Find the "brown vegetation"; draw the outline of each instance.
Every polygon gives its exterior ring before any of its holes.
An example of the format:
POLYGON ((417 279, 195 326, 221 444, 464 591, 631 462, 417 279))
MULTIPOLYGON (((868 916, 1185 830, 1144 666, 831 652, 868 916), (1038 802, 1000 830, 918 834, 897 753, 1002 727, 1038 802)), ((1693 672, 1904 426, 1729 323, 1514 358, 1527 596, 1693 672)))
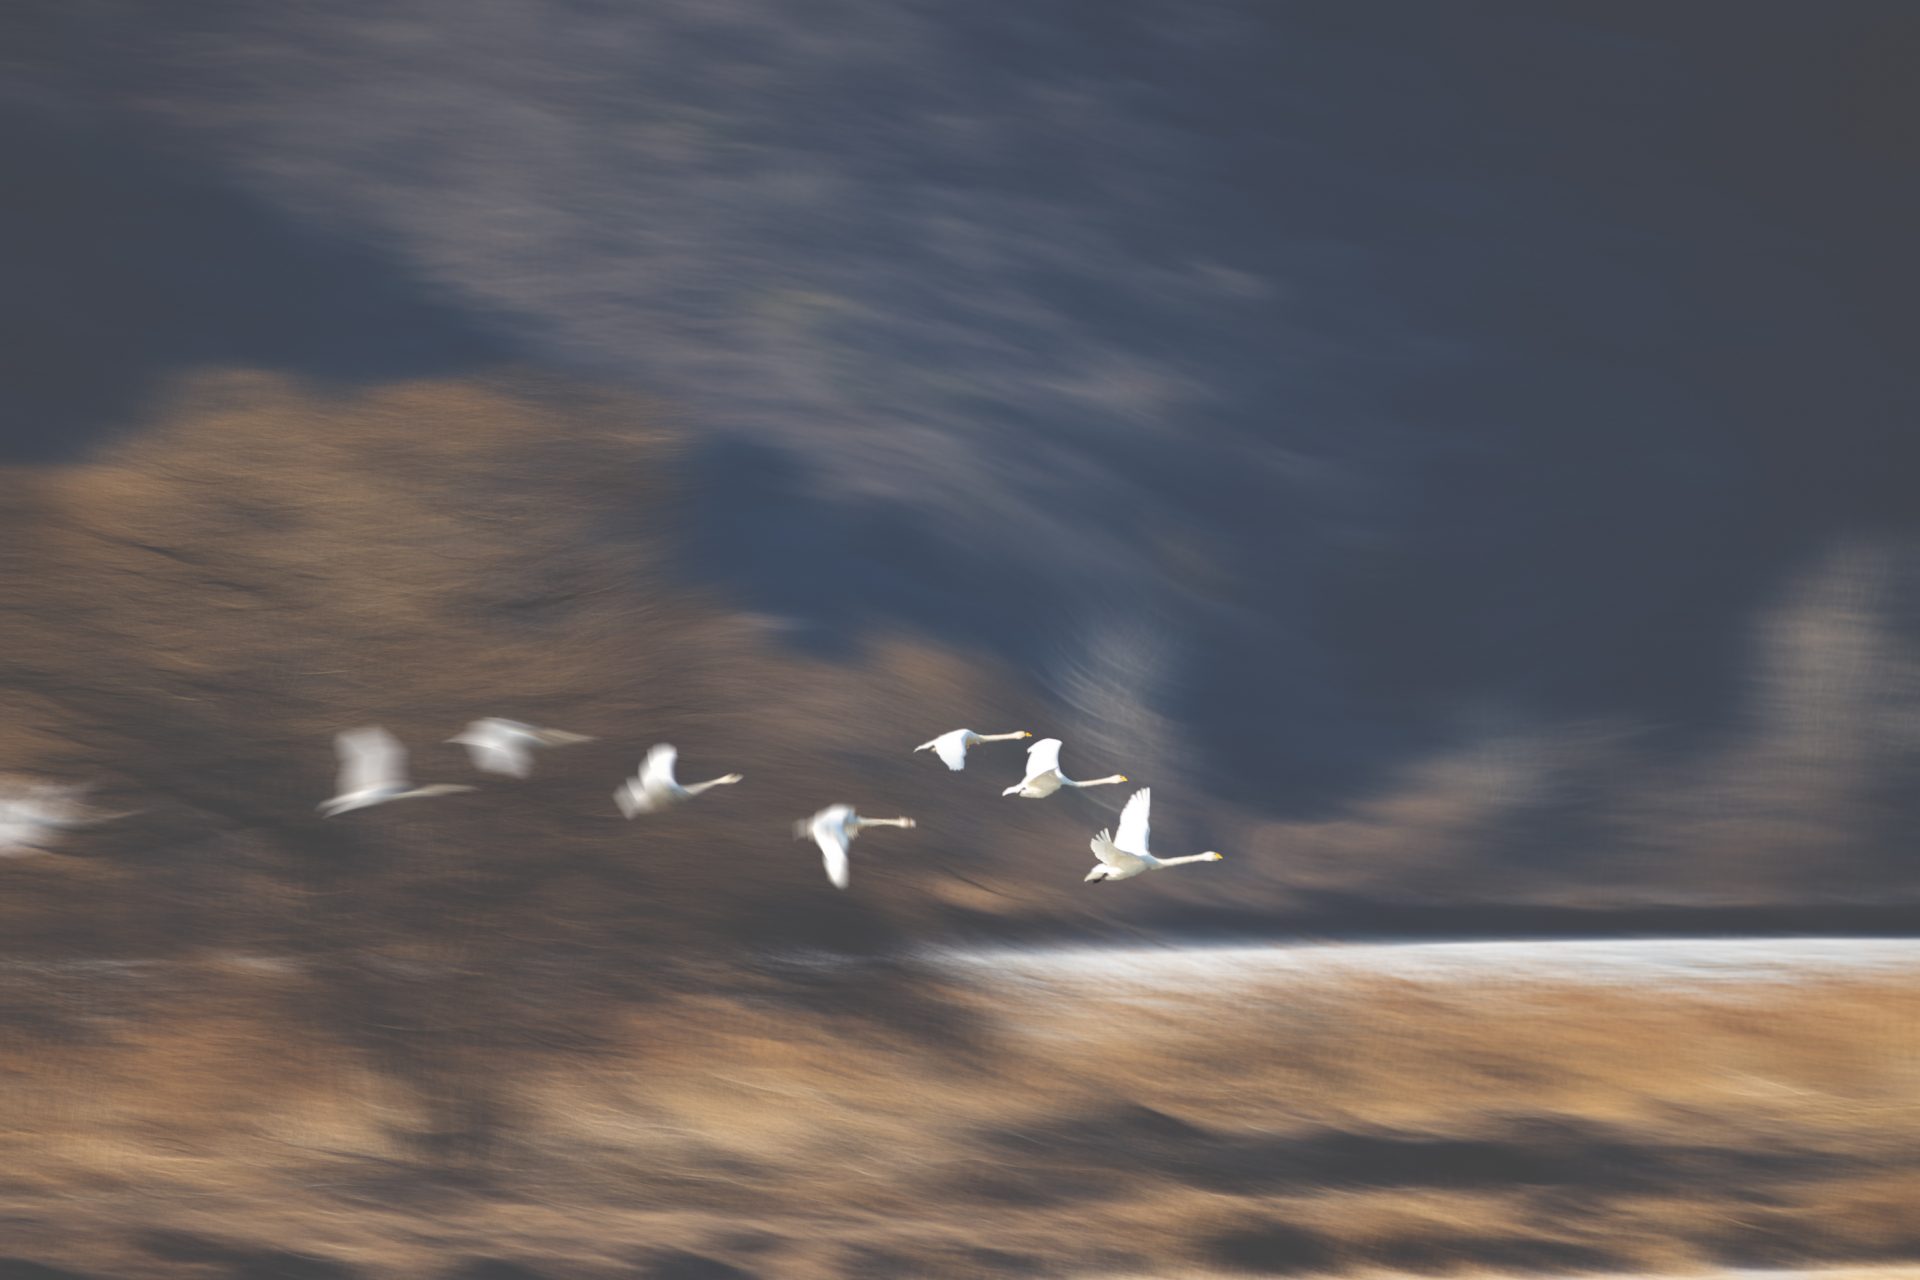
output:
MULTIPOLYGON (((1336 1272, 1553 1273, 1920 1260, 1919 1062, 1912 1053, 1916 997, 1884 979, 1678 988, 1303 977, 1279 985, 1228 976, 1210 992, 1075 980, 948 990, 970 1017, 966 1037, 930 1036, 905 1003, 895 1018, 829 1017, 741 992, 683 996, 604 1026, 601 1051, 504 1069, 493 1098, 506 1117, 490 1160, 455 1170, 422 1158, 403 1133, 425 1117, 418 1100, 344 1057, 289 1013, 306 987, 298 973, 211 964, 65 977, 68 998, 93 1010, 85 1036, 6 1053, 0 1203, 14 1252, 105 1276, 444 1276, 481 1257, 538 1276, 1143 1276, 1336 1272), (306 1271, 274 1270, 274 1252, 309 1259, 306 1271)), ((9 990, 49 976, 9 973, 9 990)))

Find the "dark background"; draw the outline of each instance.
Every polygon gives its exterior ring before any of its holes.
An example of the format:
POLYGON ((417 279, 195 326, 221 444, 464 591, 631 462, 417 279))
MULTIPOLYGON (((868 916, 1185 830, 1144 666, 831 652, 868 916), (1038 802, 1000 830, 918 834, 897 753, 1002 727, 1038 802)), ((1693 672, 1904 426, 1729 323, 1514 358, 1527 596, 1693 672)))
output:
MULTIPOLYGON (((1911 366, 1920 22, 1909 5, 1514 3, 611 4, 576 0, 334 0, 297 6, 10 5, 4 31, 0 437, 12 461, 68 460, 141 421, 170 375, 233 364, 352 382, 469 371, 509 359, 658 395, 696 441, 681 572, 787 624, 792 644, 856 662, 870 633, 902 625, 1025 668, 1092 740, 1154 725, 1162 769, 1280 818, 1333 814, 1421 758, 1491 734, 1545 734, 1598 717, 1633 726, 1639 765, 1688 760, 1744 731, 1761 696, 1819 697, 1823 676, 1783 690, 1756 666, 1757 628, 1792 590, 1872 615, 1882 666, 1847 670, 1882 712, 1911 694, 1916 385, 1911 366)), ((1911 735, 1867 735, 1879 765, 1903 769, 1911 735)))

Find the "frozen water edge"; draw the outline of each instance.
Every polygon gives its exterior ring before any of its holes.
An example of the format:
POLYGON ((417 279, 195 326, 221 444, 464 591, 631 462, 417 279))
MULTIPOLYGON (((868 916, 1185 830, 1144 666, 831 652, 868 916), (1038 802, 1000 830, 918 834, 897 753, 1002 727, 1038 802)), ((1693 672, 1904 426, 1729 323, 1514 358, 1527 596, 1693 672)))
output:
MULTIPOLYGON (((913 953, 920 961, 969 979, 1153 989, 1348 978, 1390 978, 1444 983, 1533 982, 1616 986, 1653 980, 1682 985, 1790 983, 1822 978, 1920 975, 1920 938, 1769 937, 1765 938, 1648 938, 1370 943, 1215 943, 1188 941, 1153 944, 948 946, 923 948, 913 953)), ((149 977, 184 967, 180 959, 0 959, 0 971, 107 977, 149 977)), ((268 977, 303 972, 307 966, 301 957, 266 953, 211 952, 197 962, 268 977)), ((859 970, 878 962, 870 956, 811 950, 761 957, 793 968, 859 970)), ((378 963, 394 971, 415 972, 420 967, 384 959, 378 963)))
POLYGON ((1656 980, 1666 984, 1791 983, 1817 978, 1920 974, 1920 938, 1653 939, 1482 941, 1368 944, 1123 946, 940 948, 923 953, 930 962, 977 979, 987 971, 1012 980, 1154 987, 1202 983, 1217 990, 1223 983, 1352 977, 1413 979, 1422 981, 1535 982, 1598 985, 1636 984, 1656 980))

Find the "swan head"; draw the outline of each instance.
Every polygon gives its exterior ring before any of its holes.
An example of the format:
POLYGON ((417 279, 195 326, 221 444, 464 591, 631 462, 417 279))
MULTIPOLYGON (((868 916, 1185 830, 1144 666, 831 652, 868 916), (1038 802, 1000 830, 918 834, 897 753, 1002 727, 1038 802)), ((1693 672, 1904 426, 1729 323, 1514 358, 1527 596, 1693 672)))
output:
POLYGON ((1205 851, 1200 856, 1203 860, 1212 861, 1219 861, 1223 860, 1223 855, 1215 851, 1205 851))
POLYGON ((1119 781, 1124 783, 1132 780, 1126 775, 1117 775, 1119 781))
POLYGON ((1035 735, 1030 731, 1020 731, 1018 737, 1023 739, 1027 738, 1031 738, 1035 735))

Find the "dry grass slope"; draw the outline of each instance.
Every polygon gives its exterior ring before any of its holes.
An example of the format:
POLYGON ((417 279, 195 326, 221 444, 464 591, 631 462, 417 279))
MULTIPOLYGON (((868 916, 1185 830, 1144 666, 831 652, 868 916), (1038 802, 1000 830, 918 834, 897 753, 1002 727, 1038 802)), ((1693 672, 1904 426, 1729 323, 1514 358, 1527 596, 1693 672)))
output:
POLYGON ((457 1275, 457 1259, 490 1259, 533 1276, 947 1277, 1688 1272, 1699 1267, 1893 1263, 1920 1259, 1916 997, 1884 979, 1833 980, 1808 988, 1729 984, 1702 990, 1343 977, 1156 995, 995 985, 954 993, 978 1021, 969 1052, 882 1023, 837 1024, 747 995, 684 995, 605 1027, 605 1052, 505 1072, 495 1100, 511 1118, 485 1166, 435 1167, 393 1128, 417 1103, 314 1036, 274 1029, 290 975, 205 968, 92 978, 96 1008, 127 982, 165 989, 161 1016, 115 1026, 100 1041, 6 1055, 0 1208, 17 1251, 99 1276, 330 1275, 359 1280, 457 1275))

